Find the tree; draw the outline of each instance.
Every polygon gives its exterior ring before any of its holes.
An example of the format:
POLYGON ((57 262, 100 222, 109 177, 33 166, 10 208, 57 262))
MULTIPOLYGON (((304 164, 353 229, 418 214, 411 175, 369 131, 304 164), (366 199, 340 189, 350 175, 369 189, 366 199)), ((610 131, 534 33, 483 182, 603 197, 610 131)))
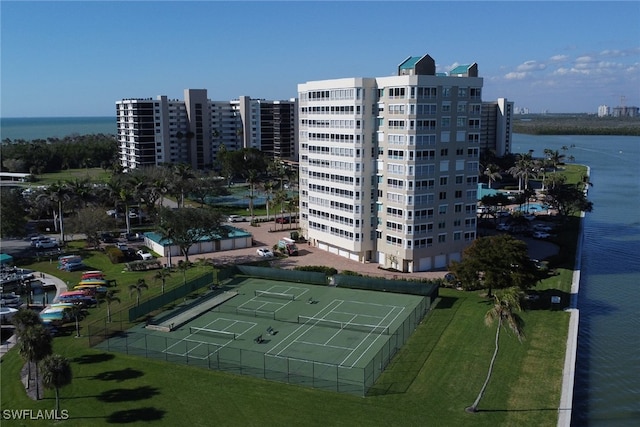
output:
POLYGON ((450 268, 465 290, 488 289, 488 296, 492 297, 492 289, 502 289, 515 286, 523 290, 533 287, 539 279, 535 265, 528 255, 526 243, 506 234, 494 235, 496 236, 480 237, 464 250, 461 262, 451 262, 450 268))
POLYGON ((502 179, 501 171, 500 167, 495 164, 488 164, 482 174, 488 178, 489 189, 490 188, 491 190, 492 186, 492 182, 498 180, 502 179))
POLYGON ((191 263, 187 261, 180 260, 178 263, 177 267, 180 272, 182 272, 183 278, 183 285, 186 285, 186 274, 187 270, 191 267, 191 263))
POLYGON ((173 185, 171 187, 177 199, 178 208, 185 206, 185 194, 189 191, 193 184, 193 180, 195 179, 195 173, 189 164, 181 163, 173 165, 172 170, 173 185))
POLYGON ((163 269, 157 271, 153 278, 156 280, 160 280, 161 282, 162 290, 162 294, 166 293, 165 292, 166 279, 171 276, 171 275, 168 269, 163 268, 163 269))
POLYGON ((509 328, 521 342, 524 337, 523 331, 524 325, 523 319, 515 312, 521 310, 522 290, 517 287, 511 287, 493 296, 493 306, 485 315, 485 324, 490 327, 494 321, 498 321, 495 338, 495 347, 486 378, 476 399, 473 404, 465 409, 468 412, 475 413, 488 384, 492 374, 494 365, 499 349, 499 345, 500 331, 503 325, 509 328))
POLYGON ((267 222, 269 219, 269 214, 270 204, 273 197, 274 185, 275 184, 271 181, 267 181, 262 184, 262 188, 265 194, 266 209, 267 217, 267 222))
POLYGON ((62 182, 59 181, 47 187, 42 194, 37 197, 42 198, 46 198, 57 207, 57 213, 54 209, 54 222, 56 229, 60 231, 60 242, 64 243, 63 205, 71 199, 71 194, 68 187, 62 182))
POLYGON ((21 334, 30 327, 38 325, 42 325, 42 321, 38 314, 34 311, 29 309, 21 308, 14 314, 11 320, 16 329, 16 334, 19 339, 21 334))
POLYGON ((16 189, 3 186, 0 190, 0 237, 23 236, 27 221, 25 217, 25 210, 27 206, 21 193, 16 189))
POLYGON ((136 294, 136 306, 139 306, 140 300, 141 295, 143 290, 148 289, 148 285, 146 283, 145 279, 139 278, 141 279, 138 279, 136 284, 133 284, 129 285, 130 295, 134 293, 136 294))
POLYGON ((44 358, 41 363, 40 370, 42 376, 43 386, 48 389, 55 389, 56 401, 56 413, 60 413, 60 408, 59 389, 71 383, 72 379, 72 372, 69 360, 58 354, 52 354, 44 358))
POLYGON ((75 338, 80 338, 80 330, 79 321, 82 316, 83 313, 81 307, 77 305, 73 305, 70 311, 71 317, 73 317, 75 321, 76 330, 76 334, 75 338))
POLYGON ((111 316, 110 305, 115 302, 121 303, 119 302, 121 302, 120 298, 115 295, 115 291, 114 290, 110 290, 105 293, 100 294, 99 299, 100 299, 106 302, 107 306, 107 322, 110 323, 111 321, 111 316))
POLYGON ((169 209, 165 208, 159 208, 159 230, 170 233, 172 243, 179 247, 187 263, 189 249, 196 243, 205 238, 223 238, 228 236, 229 230, 223 224, 225 218, 220 211, 207 208, 196 209, 196 208, 169 209))
MULTIPOLYGON (((52 337, 45 327, 40 324, 26 328, 21 334, 18 341, 18 351, 22 358, 27 362, 28 368, 27 388, 29 388, 31 377, 31 365, 34 364, 36 366, 43 358, 52 353, 52 337)), ((36 376, 35 380, 36 386, 36 398, 39 399, 39 383, 38 372, 36 368, 36 376)))
POLYGON ((545 151, 545 153, 554 170, 557 170, 559 164, 563 163, 565 156, 566 158, 565 154, 561 154, 558 150, 548 150, 550 151, 545 151))
POLYGON ((559 214, 566 219, 570 216, 578 212, 591 212, 593 209, 593 203, 588 200, 584 191, 580 186, 582 183, 573 185, 572 184, 558 185, 547 190, 546 201, 557 208, 559 214))
POLYGON ((507 195, 503 193, 498 193, 494 195, 487 195, 482 197, 481 202, 484 207, 486 207, 486 212, 483 213, 482 216, 486 215, 490 215, 494 217, 495 221, 499 220, 498 219, 498 212, 503 206, 507 206, 510 202, 510 201, 507 195))
POLYGON ((87 207, 78 211, 76 217, 74 217, 69 220, 68 229, 72 232, 86 235, 87 244, 98 247, 100 242, 100 235, 103 231, 112 229, 115 225, 115 222, 113 218, 107 215, 103 209, 96 207, 87 207))
POLYGON ((524 182, 524 189, 528 188, 528 182, 531 178, 535 177, 535 166, 533 160, 532 154, 530 151, 529 153, 523 154, 518 155, 515 164, 507 172, 511 174, 513 177, 518 179, 519 183, 519 191, 522 191, 522 185, 524 182))

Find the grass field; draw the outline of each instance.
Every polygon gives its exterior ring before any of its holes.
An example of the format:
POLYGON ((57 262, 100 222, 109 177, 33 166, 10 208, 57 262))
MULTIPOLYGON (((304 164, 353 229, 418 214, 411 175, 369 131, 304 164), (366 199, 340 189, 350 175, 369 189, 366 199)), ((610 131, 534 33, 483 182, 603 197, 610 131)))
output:
MULTIPOLYGON (((277 426, 294 424, 303 426, 350 425, 390 426, 457 425, 482 426, 511 425, 554 425, 556 421, 568 318, 565 312, 531 311, 525 313, 527 339, 521 344, 509 334, 504 334, 493 377, 477 414, 468 414, 463 411, 474 399, 484 379, 493 348, 494 329, 485 327, 482 319, 489 305, 481 295, 443 289, 440 304, 419 327, 383 374, 369 397, 364 398, 316 390, 115 353, 107 353, 87 348, 86 340, 67 337, 55 340, 55 351, 73 359, 74 382, 61 390, 61 408, 69 410, 71 419, 57 424, 72 426, 99 425, 123 422, 133 425, 153 420, 155 425, 234 426, 277 426)), ((49 409, 54 407, 54 393, 48 390, 43 401, 35 402, 27 398, 16 375, 23 363, 14 350, 2 358, 2 409, 49 409)), ((52 422, 29 422, 28 425, 44 425, 52 422)))

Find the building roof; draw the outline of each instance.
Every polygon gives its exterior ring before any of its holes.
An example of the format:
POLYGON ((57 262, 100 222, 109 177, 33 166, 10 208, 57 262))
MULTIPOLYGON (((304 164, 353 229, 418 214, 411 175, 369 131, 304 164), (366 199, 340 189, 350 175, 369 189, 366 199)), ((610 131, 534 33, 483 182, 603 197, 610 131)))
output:
POLYGON ((449 72, 450 75, 463 74, 467 73, 472 64, 463 64, 456 67, 449 72))
MULTIPOLYGON (((251 236, 251 233, 245 231, 234 227, 224 225, 222 227, 228 230, 228 237, 223 238, 222 236, 215 234, 208 236, 200 238, 199 241, 204 242, 225 239, 245 238, 246 237, 251 236)), ((169 246, 174 243, 169 239, 163 239, 160 233, 154 232, 145 232, 144 235, 151 240, 156 243, 162 244, 164 246, 169 246)))
POLYGON ((399 65, 399 69, 410 69, 414 68, 416 64, 422 57, 414 56, 407 58, 404 62, 399 65))

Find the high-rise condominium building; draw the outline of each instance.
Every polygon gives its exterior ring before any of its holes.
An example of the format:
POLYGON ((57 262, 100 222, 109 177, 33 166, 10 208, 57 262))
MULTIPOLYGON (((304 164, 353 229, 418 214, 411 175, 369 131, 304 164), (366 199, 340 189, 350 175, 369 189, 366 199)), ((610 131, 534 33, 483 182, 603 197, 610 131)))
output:
POLYGON ((482 116, 481 120, 482 126, 482 130, 480 140, 480 148, 481 152, 488 151, 494 152, 496 156, 503 157, 511 152, 512 136, 512 120, 514 109, 514 102, 508 102, 505 98, 500 98, 496 101, 482 103, 482 116))
POLYGON ((184 89, 184 100, 171 100, 164 96, 142 99, 125 99, 116 102, 118 140, 120 145, 120 161, 125 170, 168 163, 186 163, 197 169, 215 168, 219 149, 222 144, 229 150, 245 148, 257 148, 275 157, 295 161, 296 100, 284 101, 255 100, 245 96, 229 101, 212 101, 207 99, 207 89, 184 89))
POLYGON ((369 78, 352 78, 307 82, 299 85, 300 222, 303 235, 315 246, 360 262, 376 262, 381 266, 406 272, 430 270, 445 267, 450 261, 461 259, 462 250, 476 237, 476 208, 482 110, 481 93, 484 80, 478 77, 477 64, 457 67, 446 75, 436 73, 435 61, 428 55, 420 57, 410 57, 400 64, 396 76, 369 78))

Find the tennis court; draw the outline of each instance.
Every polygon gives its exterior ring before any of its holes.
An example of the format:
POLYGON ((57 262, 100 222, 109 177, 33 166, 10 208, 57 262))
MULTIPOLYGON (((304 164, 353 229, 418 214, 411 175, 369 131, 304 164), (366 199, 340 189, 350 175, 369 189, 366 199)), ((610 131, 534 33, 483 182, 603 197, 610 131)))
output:
POLYGON ((397 351, 406 341, 429 308, 425 298, 421 296, 340 288, 249 277, 234 281, 234 285, 208 294, 175 313, 167 312, 145 325, 139 325, 99 345, 109 350, 217 369, 279 381, 363 395, 372 385, 397 351))

